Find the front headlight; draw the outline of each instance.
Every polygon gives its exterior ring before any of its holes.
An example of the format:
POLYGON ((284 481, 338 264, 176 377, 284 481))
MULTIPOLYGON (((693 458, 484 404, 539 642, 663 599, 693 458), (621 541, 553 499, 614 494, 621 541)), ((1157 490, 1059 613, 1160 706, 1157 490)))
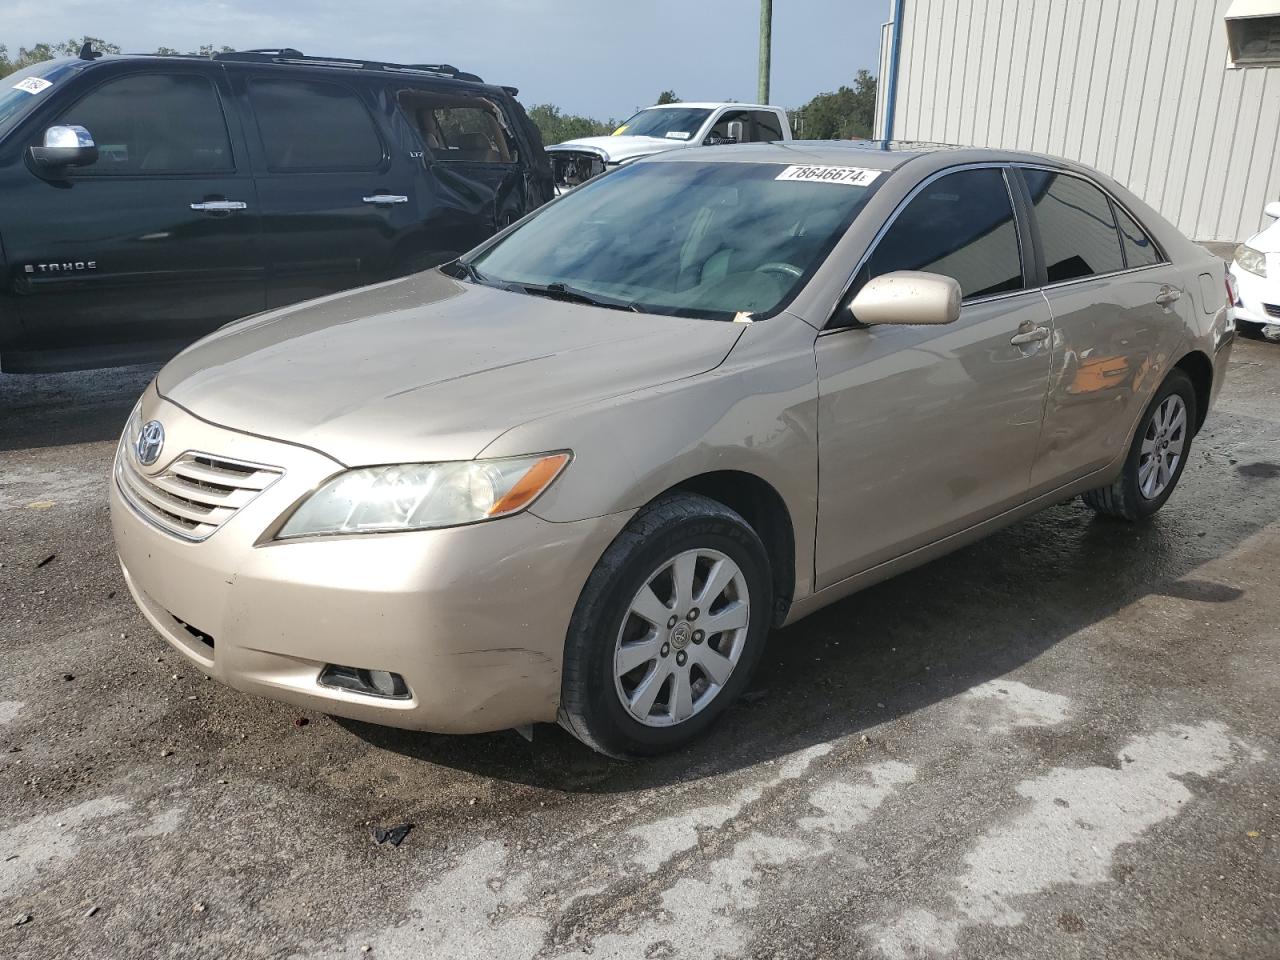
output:
POLYGON ((571 458, 568 452, 490 460, 394 465, 355 469, 336 476, 308 498, 285 523, 276 538, 420 530, 463 525, 510 515, 528 507, 556 478, 571 458))
POLYGON ((1265 278, 1267 275, 1266 258, 1265 254, 1245 244, 1241 244, 1235 251, 1235 263, 1243 270, 1265 278))

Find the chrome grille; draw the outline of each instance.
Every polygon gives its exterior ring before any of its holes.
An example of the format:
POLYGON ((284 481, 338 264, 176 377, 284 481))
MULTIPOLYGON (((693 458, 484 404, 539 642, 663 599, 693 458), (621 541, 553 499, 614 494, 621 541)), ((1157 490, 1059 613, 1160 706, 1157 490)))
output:
POLYGON ((200 452, 184 452, 155 476, 147 476, 137 468, 131 446, 123 443, 116 457, 115 476, 122 494, 136 510, 155 525, 180 538, 195 541, 205 540, 231 517, 284 474, 280 468, 231 460, 200 452))

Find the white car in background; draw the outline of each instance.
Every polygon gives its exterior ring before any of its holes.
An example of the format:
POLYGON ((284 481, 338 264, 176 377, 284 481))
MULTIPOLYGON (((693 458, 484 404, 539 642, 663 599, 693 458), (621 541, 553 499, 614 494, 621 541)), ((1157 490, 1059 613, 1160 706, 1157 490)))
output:
POLYGON ((1264 213, 1276 222, 1237 247, 1230 270, 1236 329, 1244 335, 1259 337, 1267 327, 1273 328, 1270 333, 1280 332, 1280 201, 1267 204, 1264 213))
POLYGON ((737 103, 679 102, 652 106, 641 110, 617 128, 612 135, 582 138, 545 147, 551 160, 557 195, 620 164, 672 149, 740 143, 789 141, 793 139, 785 110, 774 106, 737 103))

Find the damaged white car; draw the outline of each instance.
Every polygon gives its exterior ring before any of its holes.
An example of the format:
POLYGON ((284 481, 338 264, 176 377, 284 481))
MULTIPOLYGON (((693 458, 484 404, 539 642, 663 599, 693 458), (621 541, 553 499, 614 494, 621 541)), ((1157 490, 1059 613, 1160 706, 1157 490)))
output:
POLYGON ((571 189, 609 169, 636 159, 672 149, 738 143, 789 141, 793 139, 786 114, 782 108, 764 105, 735 103, 671 103, 645 108, 626 121, 610 135, 577 139, 545 147, 551 159, 557 194, 571 189))

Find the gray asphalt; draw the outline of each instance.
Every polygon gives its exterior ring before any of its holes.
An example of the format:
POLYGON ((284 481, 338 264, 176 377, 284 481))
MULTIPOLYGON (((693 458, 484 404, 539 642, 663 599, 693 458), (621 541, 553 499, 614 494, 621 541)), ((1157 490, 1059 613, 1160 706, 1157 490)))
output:
POLYGON ((499 958, 922 957, 1280 958, 1280 445, 1280 344, 1240 342, 1224 396, 1196 444, 1181 486, 1160 517, 1141 527, 1096 518, 1078 502, 1063 504, 961 552, 854 597, 774 636, 750 695, 705 739, 679 755, 629 766, 592 755, 555 727, 537 727, 531 744, 513 733, 461 738, 408 734, 299 712, 206 682, 153 634, 125 595, 107 528, 106 478, 117 432, 154 367, 0 380, 0 953, 4 958, 301 957, 499 958), (400 847, 374 844, 371 826, 415 825, 400 847))

